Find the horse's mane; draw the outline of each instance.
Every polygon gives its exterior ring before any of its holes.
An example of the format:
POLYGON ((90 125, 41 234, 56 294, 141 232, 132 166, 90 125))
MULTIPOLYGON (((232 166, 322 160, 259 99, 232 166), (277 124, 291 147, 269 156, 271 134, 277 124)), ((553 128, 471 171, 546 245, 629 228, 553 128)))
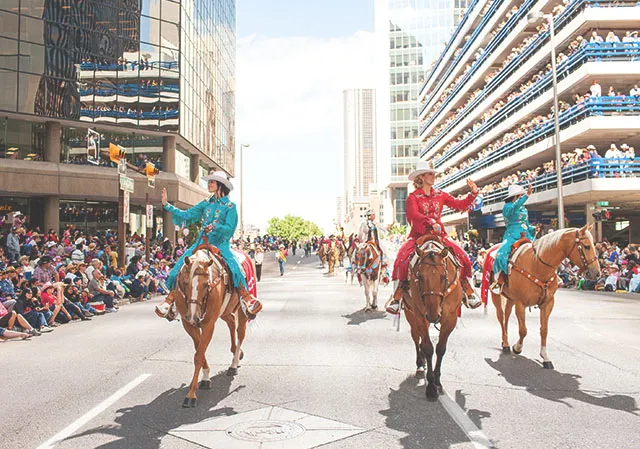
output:
MULTIPOLYGON (((537 253, 541 254, 545 254, 549 251, 555 250, 561 239, 568 231, 575 231, 577 228, 564 228, 545 235, 540 238, 533 243, 533 246, 537 253)), ((593 246, 594 241, 591 232, 587 231, 586 233, 593 246)))

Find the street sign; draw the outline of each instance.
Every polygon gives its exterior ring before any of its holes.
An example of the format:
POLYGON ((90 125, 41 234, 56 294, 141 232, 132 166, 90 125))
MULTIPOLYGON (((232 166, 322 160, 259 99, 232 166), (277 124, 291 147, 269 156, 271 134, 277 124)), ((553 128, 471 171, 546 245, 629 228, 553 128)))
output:
POLYGON ((120 183, 120 189, 124 191, 129 193, 133 193, 134 191, 134 179, 129 177, 125 175, 120 175, 119 181, 120 183))
POLYGON ((123 222, 125 223, 129 223, 130 221, 130 192, 125 190, 124 192, 123 201, 123 222))
POLYGON ((127 167, 126 163, 127 163, 126 159, 121 159, 119 163, 118 164, 118 172, 120 175, 124 175, 126 176, 127 171, 127 167))
POLYGON ((609 206, 609 201, 599 201, 598 200, 597 205, 601 207, 605 207, 609 206))
POLYGON ((146 208, 146 218, 147 228, 152 228, 153 226, 153 206, 147 203, 146 208))

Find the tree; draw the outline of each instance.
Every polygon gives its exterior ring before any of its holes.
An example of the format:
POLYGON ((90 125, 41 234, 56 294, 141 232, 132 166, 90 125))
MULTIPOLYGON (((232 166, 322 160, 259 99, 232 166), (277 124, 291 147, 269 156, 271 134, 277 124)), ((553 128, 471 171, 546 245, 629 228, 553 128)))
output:
POLYGON ((396 235, 405 235, 407 232, 407 226, 405 225, 401 225, 397 223, 393 223, 388 229, 389 234, 396 235))
POLYGON ((280 238, 291 240, 299 240, 322 235, 322 232, 316 224, 300 217, 290 215, 286 215, 283 219, 276 217, 271 218, 268 223, 267 233, 280 238))

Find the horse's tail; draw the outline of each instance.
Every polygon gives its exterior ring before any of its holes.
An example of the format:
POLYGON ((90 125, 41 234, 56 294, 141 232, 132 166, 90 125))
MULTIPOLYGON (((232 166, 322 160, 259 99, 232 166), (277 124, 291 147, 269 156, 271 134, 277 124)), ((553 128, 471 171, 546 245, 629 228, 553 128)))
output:
POLYGON ((495 245, 487 251, 487 254, 483 266, 483 273, 481 287, 481 299, 483 303, 487 306, 488 302, 488 295, 493 275, 493 266, 495 254, 500 246, 499 244, 495 245))

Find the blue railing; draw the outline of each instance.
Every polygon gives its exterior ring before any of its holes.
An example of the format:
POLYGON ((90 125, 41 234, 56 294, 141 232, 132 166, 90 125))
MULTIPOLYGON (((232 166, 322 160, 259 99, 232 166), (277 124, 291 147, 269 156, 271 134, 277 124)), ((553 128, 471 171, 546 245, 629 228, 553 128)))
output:
POLYGON ((467 7, 467 9, 462 19, 454 31, 452 35, 433 67, 420 88, 420 95, 426 86, 433 76, 437 68, 442 61, 445 55, 461 31, 469 17, 474 7, 478 4, 479 0, 472 0, 470 4, 467 7))
POLYGON ((95 118, 104 117, 119 118, 142 119, 165 119, 176 118, 180 115, 178 110, 147 112, 137 112, 105 111, 95 110, 81 109, 81 116, 95 118))
MULTIPOLYGON (((423 106, 420 112, 421 113, 425 110, 427 105, 432 99, 438 90, 447 79, 454 69, 458 66, 458 62, 463 58, 467 51, 481 33, 484 27, 489 20, 495 13, 503 1, 499 0, 494 2, 487 11, 485 15, 474 30, 469 39, 465 43, 460 52, 450 64, 445 74, 441 76, 440 80, 432 90, 430 95, 426 98, 423 106)), ((527 0, 528 4, 532 2, 532 0, 527 0)), ((420 91, 422 93, 422 87, 420 91)))
MULTIPOLYGON (((549 38, 549 30, 541 33, 516 57, 507 64, 483 89, 482 93, 478 95, 480 97, 488 95, 510 75, 525 62, 529 59, 530 55, 543 46, 549 38)), ((557 32, 572 19, 575 15, 581 11, 583 6, 588 5, 591 7, 600 7, 604 3, 609 3, 617 6, 619 3, 614 0, 573 0, 563 12, 554 18, 554 27, 557 32)), ((474 63, 472 68, 456 86, 438 109, 422 127, 420 133, 423 133, 439 115, 439 111, 448 105, 452 99, 462 88, 473 73, 480 67, 482 62, 490 55, 491 51, 485 51, 481 57, 474 63)), ((424 103, 421 109, 421 114, 426 108, 429 101, 424 103)), ((499 33, 494 38, 494 40, 498 37, 499 33)))
POLYGON ((88 62, 84 62, 80 64, 80 69, 88 71, 124 71, 131 70, 129 71, 137 70, 138 65, 141 70, 162 68, 163 69, 176 69, 180 66, 178 62, 154 61, 146 61, 142 62, 136 61, 130 61, 132 62, 120 63, 104 64, 88 62))
MULTIPOLYGON (((552 75, 549 71, 520 95, 507 103, 494 115, 462 140, 448 150, 434 162, 437 168, 493 128, 523 106, 545 93, 552 84, 552 75)), ((574 72, 576 68, 589 61, 595 61, 610 60, 614 61, 627 60, 640 60, 640 43, 634 42, 632 43, 586 43, 582 48, 558 65, 557 73, 559 79, 563 78, 574 72)), ((429 151, 455 126, 465 117, 469 114, 478 103, 485 99, 488 94, 482 93, 472 102, 430 142, 420 152, 421 157, 429 151)))
MULTIPOLYGON (((596 116, 617 114, 622 115, 640 115, 640 97, 619 97, 593 97, 583 103, 575 105, 561 113, 559 117, 560 128, 564 129, 590 116, 596 116)), ((435 187, 444 188, 480 169, 488 167, 500 160, 507 158, 544 139, 554 134, 554 125, 553 120, 547 120, 525 136, 507 143, 487 156, 475 162, 469 166, 448 177, 435 187)))
MULTIPOLYGON (((596 158, 587 162, 563 167, 562 172, 562 177, 563 185, 566 185, 594 178, 636 178, 640 177, 640 158, 630 159, 614 159, 596 158)), ((557 172, 543 173, 532 180, 533 192, 539 192, 557 189, 557 172)), ((508 187, 502 187, 483 195, 483 206, 499 203, 504 201, 507 195, 508 187)), ((442 215, 449 215, 457 212, 449 209, 443 211, 442 215)))
POLYGON ((120 85, 113 87, 100 87, 80 89, 80 96, 89 95, 108 96, 113 95, 134 96, 157 97, 159 93, 164 92, 179 93, 179 85, 170 85, 141 87, 136 84, 126 84, 124 85, 120 85))

